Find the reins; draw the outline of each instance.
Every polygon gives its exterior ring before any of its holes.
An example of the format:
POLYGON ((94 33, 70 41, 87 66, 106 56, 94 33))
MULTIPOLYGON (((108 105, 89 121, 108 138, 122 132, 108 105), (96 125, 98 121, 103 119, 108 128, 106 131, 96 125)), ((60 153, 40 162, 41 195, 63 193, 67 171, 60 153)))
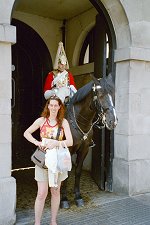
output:
POLYGON ((83 138, 81 139, 86 140, 87 139, 90 132, 95 124, 98 122, 99 118, 93 123, 91 125, 89 131, 85 133, 80 127, 77 122, 76 119, 74 107, 73 105, 73 114, 75 121, 76 125, 79 130, 83 135, 83 138))
MULTIPOLYGON (((101 106, 100 102, 98 101, 98 97, 96 91, 98 89, 102 87, 94 85, 93 88, 92 87, 94 93, 93 97, 93 101, 95 104, 96 109, 97 107, 97 103, 99 108, 100 106, 101 110, 101 113, 98 113, 98 117, 97 120, 92 123, 89 130, 87 131, 89 132, 84 132, 80 127, 78 123, 76 118, 74 106, 73 107, 73 113, 74 121, 76 125, 76 126, 80 132, 81 132, 83 136, 82 140, 86 140, 88 137, 88 136, 95 124, 97 124, 99 120, 102 120, 102 124, 104 125, 100 126, 96 125, 99 129, 101 129, 105 127, 106 123, 104 117, 105 117, 105 113, 102 107, 101 106)), ((81 114, 80 116, 82 117, 81 114)), ((86 120, 85 117, 84 119, 86 120)))

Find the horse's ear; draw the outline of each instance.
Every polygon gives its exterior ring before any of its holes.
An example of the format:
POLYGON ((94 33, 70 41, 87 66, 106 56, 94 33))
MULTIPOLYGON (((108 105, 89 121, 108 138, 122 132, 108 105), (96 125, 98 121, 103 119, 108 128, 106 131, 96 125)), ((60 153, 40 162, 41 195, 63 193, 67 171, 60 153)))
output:
POLYGON ((95 84, 99 84, 99 81, 103 89, 112 95, 114 95, 115 90, 115 86, 112 76, 112 75, 110 72, 106 78, 104 77, 100 79, 100 80, 95 77, 94 74, 95 73, 91 73, 90 75, 92 78, 95 84))
POLYGON ((95 84, 99 84, 99 83, 98 79, 94 76, 94 73, 90 73, 90 77, 91 76, 93 81, 94 81, 95 84))

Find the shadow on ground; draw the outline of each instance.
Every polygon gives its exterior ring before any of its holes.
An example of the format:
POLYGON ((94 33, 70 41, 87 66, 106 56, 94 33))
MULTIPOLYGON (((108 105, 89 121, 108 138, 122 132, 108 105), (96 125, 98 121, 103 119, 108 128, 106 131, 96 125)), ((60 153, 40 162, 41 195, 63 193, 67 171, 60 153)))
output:
MULTIPOLYGON (((143 217, 140 215, 143 215, 143 204, 140 205, 142 214, 138 214, 139 205, 136 206, 137 202, 133 199, 127 196, 118 195, 114 193, 110 193, 105 191, 100 191, 95 183, 91 177, 89 172, 85 171, 82 171, 81 181, 80 183, 82 196, 86 206, 78 208, 75 204, 74 199, 73 189, 74 183, 74 168, 71 172, 68 182, 68 196, 71 208, 66 210, 64 209, 59 210, 58 215, 58 224, 66 225, 66 220, 68 225, 88 225, 86 224, 95 225, 149 225, 150 223, 142 223, 143 217), (140 223, 136 222, 140 220, 140 223), (137 219, 137 214, 139 216, 137 219), (132 221, 132 223, 129 222, 132 221)), ((37 187, 36 182, 34 179, 34 168, 30 169, 20 170, 12 172, 12 176, 16 178, 17 188, 17 196, 16 219, 16 225, 34 225, 34 202, 36 197, 37 187)), ((49 225, 51 215, 50 208, 50 192, 47 198, 43 214, 41 225, 49 225)), ((147 215, 147 218, 143 220, 149 221, 150 210, 146 206, 144 209, 144 215, 147 215)))
MULTIPOLYGON (((20 170, 12 172, 12 176, 16 179, 17 189, 17 210, 29 209, 33 209, 37 191, 37 185, 35 180, 34 179, 34 167, 29 169, 20 170)), ((81 191, 83 199, 84 199, 85 205, 89 203, 90 199, 89 194, 91 195, 92 192, 100 192, 97 186, 91 177, 89 172, 83 170, 82 174, 80 186, 81 186, 81 191)), ((75 205, 74 200, 73 188, 74 184, 74 168, 70 174, 70 176, 68 182, 68 196, 72 210, 75 205)), ((49 207, 50 205, 50 192, 48 198, 47 196, 45 207, 49 207)))

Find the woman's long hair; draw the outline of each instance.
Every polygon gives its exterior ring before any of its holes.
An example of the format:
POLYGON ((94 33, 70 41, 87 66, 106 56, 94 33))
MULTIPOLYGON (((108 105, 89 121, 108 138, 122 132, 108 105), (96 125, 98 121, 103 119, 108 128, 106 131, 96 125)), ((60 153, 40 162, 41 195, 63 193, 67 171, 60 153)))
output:
POLYGON ((57 119, 58 126, 60 127, 62 126, 63 118, 64 120, 65 109, 63 104, 61 100, 56 96, 51 96, 47 101, 44 108, 42 114, 41 112, 41 116, 45 118, 49 118, 50 114, 50 112, 48 108, 48 106, 51 100, 56 100, 58 103, 60 107, 60 108, 58 112, 56 120, 57 119))

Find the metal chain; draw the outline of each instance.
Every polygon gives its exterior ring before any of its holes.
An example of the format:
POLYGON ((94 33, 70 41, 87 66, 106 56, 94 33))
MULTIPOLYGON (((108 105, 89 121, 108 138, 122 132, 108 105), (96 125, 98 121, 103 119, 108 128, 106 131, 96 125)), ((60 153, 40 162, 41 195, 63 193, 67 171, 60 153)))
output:
POLYGON ((76 120, 74 107, 73 105, 73 113, 76 125, 80 131, 83 135, 83 140, 86 140, 88 136, 88 135, 92 129, 94 125, 98 122, 99 118, 92 124, 88 132, 86 133, 80 128, 76 120))

